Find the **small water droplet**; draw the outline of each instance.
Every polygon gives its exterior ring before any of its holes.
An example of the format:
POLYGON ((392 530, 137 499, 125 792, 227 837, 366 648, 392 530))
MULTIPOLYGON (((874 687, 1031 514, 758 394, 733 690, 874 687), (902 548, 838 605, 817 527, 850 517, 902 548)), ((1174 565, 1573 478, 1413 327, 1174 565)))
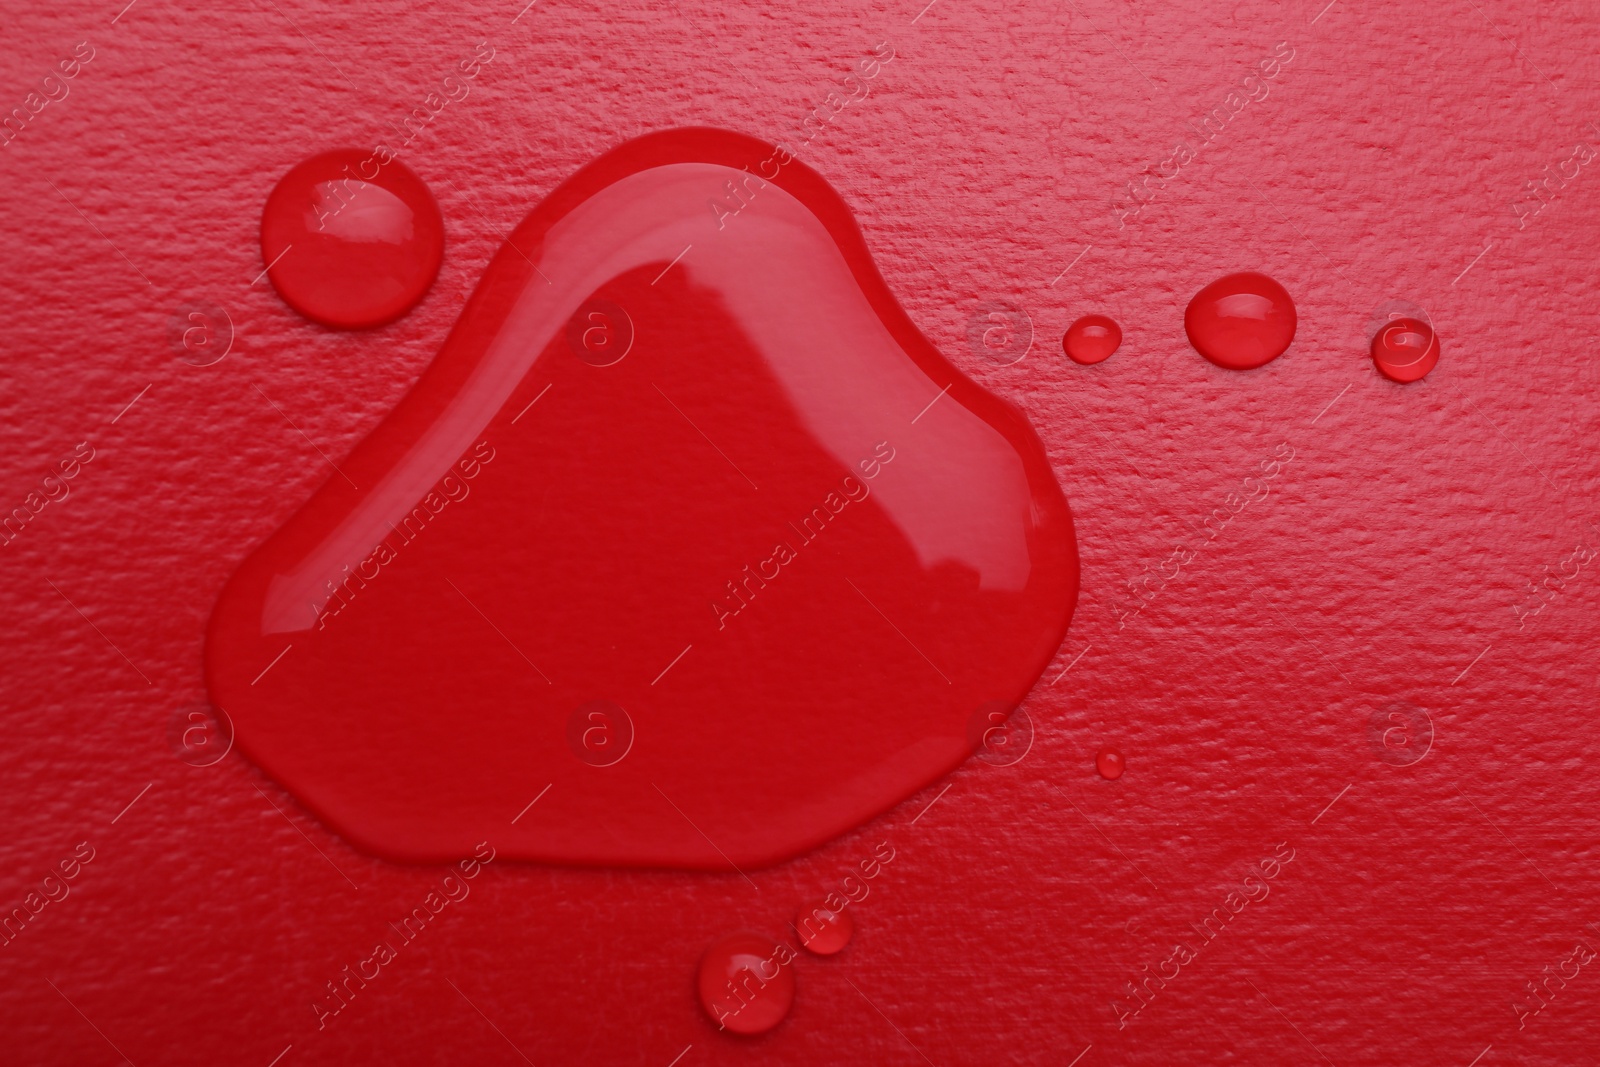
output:
POLYGON ((1431 371, 1439 360, 1440 348, 1438 337, 1427 323, 1415 318, 1400 318, 1386 324, 1377 331, 1371 343, 1371 354, 1378 371, 1393 381, 1407 383, 1419 380, 1431 371))
POLYGON ((819 902, 811 906, 803 908, 797 913, 794 922, 796 933, 803 947, 817 955, 832 955, 842 950, 849 941, 853 933, 853 920, 846 910, 835 911, 827 907, 825 903, 819 902))
POLYGON ((426 184, 404 164, 394 160, 380 164, 376 154, 343 148, 312 157, 291 168, 274 187, 263 209, 261 228, 262 255, 272 284, 287 303, 311 320, 333 327, 356 328, 380 325, 400 317, 420 300, 436 277, 442 258, 444 235, 440 211, 426 184))
POLYGON ((1090 365, 1104 361, 1119 348, 1122 338, 1122 333, 1119 325, 1109 317, 1097 313, 1081 317, 1071 324, 1063 337, 1063 352, 1077 364, 1090 365))
POLYGON ((795 996, 794 953, 788 946, 753 932, 738 932, 730 935, 712 945, 701 960, 697 981, 700 1003, 711 1019, 723 1028, 742 1034, 758 1034, 773 1028, 786 1017, 795 996))
POLYGON ((1294 338, 1297 322, 1295 306, 1287 291, 1271 277, 1255 272, 1241 272, 1225 276, 1200 289, 1185 311, 1185 331, 1194 348, 1214 364, 1229 369, 1251 369, 1264 365, 1283 353, 1294 338))
POLYGON ((1115 749, 1107 747, 1102 749, 1096 756, 1096 770, 1104 779, 1113 780, 1120 778, 1125 768, 1125 760, 1122 754, 1115 749))

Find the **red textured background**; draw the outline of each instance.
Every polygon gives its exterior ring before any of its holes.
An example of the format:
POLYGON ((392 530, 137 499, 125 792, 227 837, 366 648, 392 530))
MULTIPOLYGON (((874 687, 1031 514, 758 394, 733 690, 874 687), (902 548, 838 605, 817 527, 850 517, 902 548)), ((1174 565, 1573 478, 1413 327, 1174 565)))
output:
POLYGON ((612 3, 347 6, 274 0, 211 9, 154 0, 45 9, 11 0, 0 19, 0 111, 15 107, 82 40, 95 57, 0 154, 1 512, 21 504, 53 464, 87 439, 97 456, 0 554, 7 604, 0 804, 0 912, 9 912, 84 840, 96 857, 0 954, 0 1060, 24 1064, 604 1063, 1171 1064, 1593 1063, 1600 1026, 1600 961, 1585 968, 1520 1029, 1511 1003, 1583 941, 1600 948, 1595 702, 1600 560, 1557 583, 1537 616, 1528 585, 1596 546, 1597 312, 1591 287, 1600 211, 1589 166, 1521 226, 1513 203, 1595 130, 1600 12, 1588 4, 1289 2, 1147 6, 1104 0, 766 6, 612 3), (169 730, 177 710, 202 700, 202 628, 223 580, 406 391, 437 348, 502 235, 555 184, 603 149, 650 129, 702 123, 784 140, 879 40, 897 56, 802 154, 852 204, 878 265, 921 329, 970 375, 1030 414, 1075 510, 1084 586, 1068 642, 1025 705, 1038 738, 1015 767, 972 763, 895 811, 799 860, 742 877, 553 869, 496 862, 321 1033, 309 1003, 436 885, 444 870, 391 865, 352 851, 235 753, 203 770, 176 758, 169 730), (434 188, 447 222, 444 271, 415 313, 373 333, 327 332, 295 316, 259 276, 258 210, 278 175, 316 150, 372 144, 483 39, 497 57, 401 156, 434 188), (797 903, 826 891, 885 838, 898 853, 854 912, 857 936, 840 957, 799 961, 797 1005, 782 1027, 754 1042, 716 1033, 692 999, 693 965, 710 940, 742 926, 779 935, 797 903), (1288 354, 1256 373, 1223 372, 1197 357, 1182 337, 1182 306, 1206 281, 1240 268, 1269 272, 1296 297, 1300 332, 1288 354), (1295 860, 1120 1032, 1111 999, 1161 960, 1281 841, 1295 860), (1282 41, 1295 57, 1142 212, 1119 227, 1114 202, 1282 41), (1374 308, 1393 299, 1426 307, 1445 343, 1439 370, 1412 387, 1380 380, 1364 354, 1374 308), (1028 358, 1000 369, 966 347, 967 317, 986 299, 1026 307, 1039 331, 1028 358), (238 334, 226 360, 200 369, 174 358, 168 319, 199 300, 227 308, 238 334), (1427 711, 1436 739, 1421 763, 1399 768, 1377 758, 1368 717, 1398 701, 1427 711), (1106 365, 1080 369, 1059 356, 1061 330, 1087 310, 1113 314, 1127 339, 1106 365), (1296 458, 1212 540, 1199 525, 1283 442, 1296 458), (1128 581, 1158 572, 1180 545, 1194 557, 1127 625, 1128 581), (1128 755, 1120 782, 1094 776, 1093 753, 1111 743, 1128 755))

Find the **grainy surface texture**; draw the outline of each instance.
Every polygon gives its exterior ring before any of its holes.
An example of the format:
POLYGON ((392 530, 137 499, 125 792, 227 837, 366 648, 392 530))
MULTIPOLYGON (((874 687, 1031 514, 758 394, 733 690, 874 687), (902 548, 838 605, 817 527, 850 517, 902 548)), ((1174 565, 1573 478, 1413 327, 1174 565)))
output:
POLYGON ((0 548, 8 606, 0 773, 0 911, 28 916, 0 948, 0 1059, 17 1064, 674 1064, 1593 1064, 1600 1024, 1600 919, 1595 639, 1600 628, 1593 269, 1600 205, 1593 168, 1600 18, 1592 4, 1476 0, 1145 5, 1108 0, 801 5, 587 3, 358 5, 280 0, 213 7, 154 0, 48 6, 9 1, 0 20, 0 110, 24 109, 0 151, 1 511, 23 506, 64 459, 93 457, 0 548), (893 811, 795 861, 740 875, 570 870, 496 861, 322 1027, 312 1005, 439 884, 445 869, 390 864, 354 850, 234 751, 207 768, 179 758, 174 739, 204 696, 202 630, 224 580, 402 397, 437 350, 502 236, 560 181, 606 148, 645 131, 708 124, 787 142, 850 203, 885 280, 926 335, 967 374, 1027 412, 1074 509, 1083 586, 1068 638, 1023 707, 1037 735, 1025 759, 1006 767, 974 760, 893 811), (260 278, 259 210, 278 177, 316 151, 379 142, 483 41, 494 59, 401 153, 439 198, 447 242, 440 279, 412 314, 372 332, 333 332, 302 320, 260 278), (790 1017, 755 1040, 718 1033, 695 1002, 694 966, 707 945, 740 927, 780 935, 800 902, 824 896, 886 840, 895 854, 851 911, 856 935, 837 957, 801 957, 790 1017), (1243 374, 1207 364, 1184 339, 1183 306, 1206 283, 1237 269, 1267 272, 1295 297, 1299 333, 1284 357, 1243 374), (1425 310, 1444 344, 1439 368, 1412 386, 1381 379, 1366 353, 1374 325, 1394 301, 1425 310), (968 319, 987 300, 1025 308, 1035 332, 1027 358, 1004 367, 968 347, 968 319), (1061 331, 1088 311, 1113 315, 1125 339, 1110 361, 1080 368, 1060 355, 1061 331), (880 41, 894 49, 864 98, 797 132, 880 41), (181 343, 197 307, 219 341, 231 319, 232 350, 208 367, 181 343), (1116 782, 1094 774, 1095 753, 1110 744, 1128 761, 1116 782))

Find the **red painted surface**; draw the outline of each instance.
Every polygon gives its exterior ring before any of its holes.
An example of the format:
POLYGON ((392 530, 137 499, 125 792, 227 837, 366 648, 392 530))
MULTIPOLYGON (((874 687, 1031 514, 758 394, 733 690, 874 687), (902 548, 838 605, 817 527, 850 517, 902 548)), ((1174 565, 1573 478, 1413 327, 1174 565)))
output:
POLYGON ((907 1063, 1107 1063, 1570 1064, 1591 1060, 1600 1014, 1595 930, 1597 545, 1593 257, 1600 218, 1591 169, 1600 15, 1589 5, 1264 3, 1160 9, 1095 2, 802 9, 540 4, 371 10, 291 3, 198 11, 142 0, 127 10, 30 8, 8 12, 0 85, 27 119, 1 150, 6 412, 0 476, 14 518, 0 560, 9 596, 0 905, 31 916, 0 950, 5 1057, 20 1063, 439 1063, 907 1063), (202 701, 204 628, 228 575, 308 500, 418 383, 505 236, 537 202, 605 150, 650 131, 703 124, 785 141, 844 198, 896 302, 957 370, 1026 413, 1074 510, 1083 587, 1068 637, 1025 702, 1033 742, 1020 762, 969 761, 902 804, 798 858, 739 874, 552 867, 485 850, 473 867, 395 864, 356 849, 234 750, 211 766, 174 746, 202 701), (382 140, 452 72, 470 91, 429 112, 399 156, 434 190, 447 226, 440 278, 410 315, 369 333, 313 327, 260 280, 259 211, 278 176, 317 150, 382 140), (835 957, 797 956, 788 1018, 754 1039, 720 1034, 696 1001, 695 969, 713 942, 743 928, 778 939, 803 902, 849 892, 854 937, 835 957), (1187 345, 1183 307, 1207 282, 1238 269, 1266 272, 1294 296, 1299 324, 1288 352, 1253 372, 1215 368, 1187 345), (1402 386, 1374 371, 1369 342, 1394 301, 1425 309, 1444 354, 1427 378, 1402 386), (1034 347, 1009 367, 968 345, 969 320, 987 302, 1024 309, 1034 347), (1084 369, 1057 352, 1066 325, 1094 311, 1124 330, 1115 358, 1084 369), (225 359, 197 367, 194 347, 224 340, 219 308, 235 332, 225 359), (1100 779, 1093 754, 1111 745, 1129 758, 1121 779, 1100 779), (1170 976, 1136 1015, 1125 982, 1170 976), (369 973, 336 1015, 325 983, 369 973), (420 907, 429 919, 411 939, 393 930, 420 907), (881 40, 894 59, 860 71, 881 40))

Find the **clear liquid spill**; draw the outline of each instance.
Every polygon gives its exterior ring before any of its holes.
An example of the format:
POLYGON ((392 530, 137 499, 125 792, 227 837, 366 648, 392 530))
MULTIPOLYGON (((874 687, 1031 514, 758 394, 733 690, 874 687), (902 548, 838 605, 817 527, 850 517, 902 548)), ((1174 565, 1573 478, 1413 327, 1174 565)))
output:
POLYGON ((833 955, 842 950, 848 943, 853 933, 853 919, 846 908, 835 912, 820 901, 798 911, 794 919, 795 930, 802 947, 817 955, 833 955))
POLYGON ((1110 357, 1119 347, 1122 339, 1122 332, 1119 325, 1109 317, 1097 314, 1091 314, 1079 318, 1071 324, 1063 337, 1063 351, 1073 361, 1082 365, 1091 365, 1099 363, 1110 357))
POLYGON ((309 319, 335 328, 374 327, 398 318, 419 301, 435 279, 443 257, 443 222, 433 195, 418 176, 399 161, 382 162, 379 154, 353 150, 335 150, 309 158, 289 170, 273 189, 264 206, 261 223, 262 256, 273 286, 288 304, 309 319))
POLYGON ((755 933, 741 932, 727 936, 710 947, 700 962, 696 982, 699 1001, 706 1014, 723 1029, 746 1035, 763 1033, 778 1025, 787 1015, 793 1003, 796 989, 793 951, 782 943, 755 933))
POLYGON ((1272 278, 1256 272, 1241 272, 1222 277, 1201 289, 1187 307, 1184 320, 1187 336, 1194 348, 1210 362, 1225 368, 1242 370, 1260 367, 1281 355, 1293 340, 1297 324, 1295 305, 1286 290, 1272 278))
POLYGON ((1383 325, 1374 336, 1371 345, 1371 355, 1377 369, 1386 377, 1396 382, 1407 383, 1419 380, 1427 374, 1437 365, 1440 355, 1440 345, 1437 335, 1427 323, 1415 318, 1400 318, 1383 325))
POLYGON ((1125 769, 1125 758, 1117 749, 1107 747, 1100 750, 1096 757, 1096 769, 1100 776, 1108 780, 1115 780, 1121 777, 1125 769))
POLYGON ((580 171, 531 213, 491 262, 444 346, 411 392, 286 524, 248 557, 223 591, 208 630, 206 661, 211 700, 231 714, 239 748, 354 844, 394 859, 448 861, 488 838, 510 859, 728 871, 781 861, 839 835, 935 781, 973 753, 968 723, 980 707, 1017 705, 1059 648, 1076 598, 1077 558, 1070 514, 1034 431, 1015 409, 961 377, 913 326, 876 272, 847 208, 821 177, 768 144, 718 130, 678 130, 628 142, 580 171))

